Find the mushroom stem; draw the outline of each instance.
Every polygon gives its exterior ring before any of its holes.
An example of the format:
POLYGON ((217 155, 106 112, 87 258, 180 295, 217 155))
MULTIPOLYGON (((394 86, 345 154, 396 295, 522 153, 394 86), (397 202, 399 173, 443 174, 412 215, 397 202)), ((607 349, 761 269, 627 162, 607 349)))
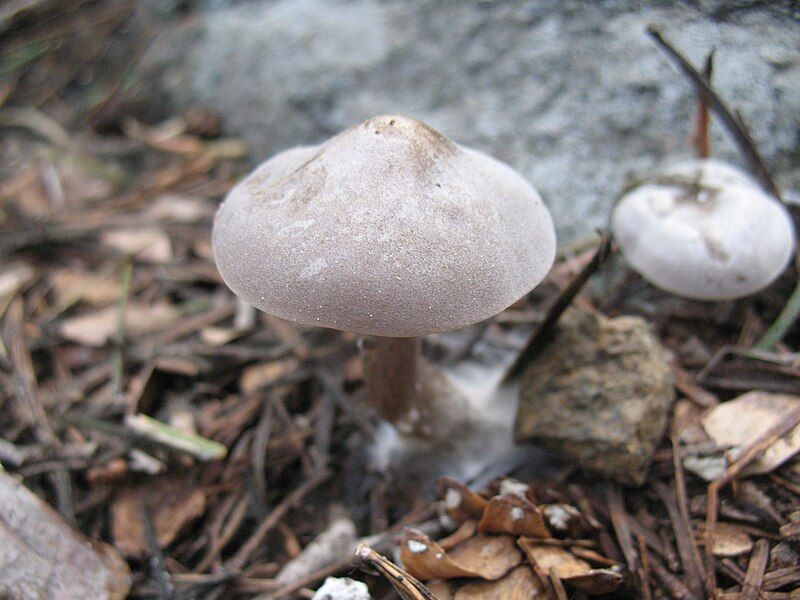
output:
POLYGON ((370 403, 375 407, 382 418, 394 423, 407 416, 413 404, 418 367, 417 363, 420 356, 420 338, 373 337, 371 345, 364 355, 364 375, 370 403))
POLYGON ((369 401, 377 410, 380 416, 394 425, 403 433, 424 438, 435 438, 446 436, 453 424, 464 418, 466 401, 441 372, 428 363, 421 354, 421 337, 402 338, 374 336, 364 354, 364 375, 369 401))

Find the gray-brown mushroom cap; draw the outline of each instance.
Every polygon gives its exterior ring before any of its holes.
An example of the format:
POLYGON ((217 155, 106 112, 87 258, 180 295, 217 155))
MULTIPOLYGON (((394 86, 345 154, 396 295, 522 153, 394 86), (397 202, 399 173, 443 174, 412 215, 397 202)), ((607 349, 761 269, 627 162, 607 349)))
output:
POLYGON ((420 121, 404 116, 381 116, 347 130, 319 146, 294 148, 274 156, 231 190, 215 217, 213 236, 214 259, 226 284, 239 296, 265 312, 296 322, 382 336, 410 337, 455 329, 484 320, 511 305, 541 281, 555 260, 555 235, 551 218, 539 195, 512 168, 479 152, 454 143, 420 121))

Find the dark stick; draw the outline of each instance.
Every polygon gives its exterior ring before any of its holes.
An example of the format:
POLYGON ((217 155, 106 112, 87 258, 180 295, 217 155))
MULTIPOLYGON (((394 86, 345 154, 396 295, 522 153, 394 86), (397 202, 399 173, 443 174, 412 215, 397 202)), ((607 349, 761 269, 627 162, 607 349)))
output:
POLYGON ((702 75, 666 40, 658 29, 651 25, 647 27, 647 32, 692 83, 701 98, 707 98, 709 106, 714 113, 722 122, 732 137, 747 163, 749 168, 763 188, 777 199, 781 198, 777 187, 755 146, 742 119, 727 107, 702 75))
POLYGON ((518 378, 552 337, 557 323, 560 317, 591 276, 598 270, 612 252, 612 236, 608 233, 603 233, 598 249, 588 264, 579 272, 562 292, 548 311, 545 317, 515 361, 505 374, 503 382, 508 383, 518 378))

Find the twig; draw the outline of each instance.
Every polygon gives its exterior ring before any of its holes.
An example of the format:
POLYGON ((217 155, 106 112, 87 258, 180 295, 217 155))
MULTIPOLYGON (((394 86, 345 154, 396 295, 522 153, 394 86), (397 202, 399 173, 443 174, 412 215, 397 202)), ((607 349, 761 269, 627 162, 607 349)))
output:
POLYGON ((696 548, 692 536, 689 520, 684 520, 673 494, 662 482, 655 482, 654 487, 666 509, 671 522, 675 537, 676 543, 687 585, 695 597, 702 597, 704 587, 701 572, 698 568, 699 557, 695 558, 696 548))
POLYGON ((606 490, 606 495, 609 514, 617 539, 624 556, 629 571, 636 576, 638 586, 640 590, 644 588, 644 583, 641 579, 642 571, 641 573, 638 554, 633 543, 633 537, 630 530, 629 523, 629 518, 624 506, 622 495, 618 487, 610 485, 606 490))
POLYGON ((759 539, 755 543, 742 586, 742 593, 741 600, 757 600, 759 595, 769 557, 769 544, 767 540, 763 539, 759 539))
POLYGON ((603 233, 598 247, 594 255, 587 265, 575 276, 561 293, 550 308, 541 324, 533 334, 515 361, 504 376, 503 382, 508 383, 518 378, 552 337, 560 317, 593 274, 598 271, 605 261, 613 253, 613 241, 610 233, 603 233))
MULTIPOLYGON (((693 134, 693 144, 695 147, 698 158, 708 158, 710 154, 709 135, 709 127, 710 123, 708 101, 706 94, 698 94, 696 122, 693 134)), ((714 51, 712 50, 707 56, 703 71, 703 75, 710 87, 711 79, 713 71, 713 65, 714 51)))
POLYGON ((157 585, 158 589, 158 596, 159 600, 169 600, 173 597, 174 589, 166 565, 164 554, 158 541, 154 525, 149 510, 143 504, 140 508, 140 515, 144 537, 147 545, 149 554, 147 562, 151 572, 151 576, 157 585))
POLYGON ((651 570, 669 596, 675 600, 699 600, 680 580, 680 579, 668 571, 657 557, 651 556, 651 570))
POLYGON ((123 351, 125 340, 126 331, 125 320, 129 301, 133 267, 133 261, 129 258, 124 262, 120 276, 120 286, 121 290, 118 303, 117 318, 117 328, 114 343, 114 367, 113 376, 114 390, 119 395, 122 391, 124 372, 124 356, 123 351))
POLYGON ((284 498, 260 524, 247 541, 242 545, 237 553, 226 562, 225 566, 227 571, 239 571, 247 562, 253 553, 262 543, 267 534, 283 519, 290 509, 300 502, 305 495, 328 478, 330 474, 326 471, 322 471, 306 481, 284 498))
POLYGON ((775 183, 740 117, 736 115, 728 108, 710 85, 703 75, 699 73, 679 51, 666 40, 658 29, 652 25, 647 27, 647 32, 690 81, 694 85, 697 95, 707 98, 710 108, 724 125, 747 162, 749 168, 763 189, 776 198, 780 200, 781 196, 775 183))

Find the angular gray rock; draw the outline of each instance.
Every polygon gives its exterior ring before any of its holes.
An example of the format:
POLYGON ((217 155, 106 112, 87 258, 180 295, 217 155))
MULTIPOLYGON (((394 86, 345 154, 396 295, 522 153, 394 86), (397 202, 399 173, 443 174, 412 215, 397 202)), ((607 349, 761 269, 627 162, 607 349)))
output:
MULTIPOLYGON (((343 129, 378 114, 405 113, 425 121, 460 143, 478 148, 514 166, 541 192, 552 211, 562 244, 606 224, 610 207, 628 173, 645 171, 664 160, 691 154, 687 142, 694 105, 691 89, 644 33, 645 25, 653 22, 698 65, 710 48, 716 48, 715 82, 723 97, 742 112, 768 161, 786 186, 800 182, 797 116, 800 112, 800 55, 796 25, 781 2, 768 9, 751 2, 645 2, 618 0, 600 3, 552 0, 532 3, 522 0, 452 2, 372 0, 260 0, 233 4, 217 1, 158 40, 147 61, 149 80, 180 109, 201 103, 221 113, 227 132, 245 137, 255 163, 287 147, 318 142, 343 129)), ((715 156, 736 161, 736 152, 718 126, 713 135, 715 156)))
POLYGON ((645 321, 638 317, 611 318, 570 308, 562 317, 556 336, 524 373, 520 382, 520 400, 515 427, 515 438, 520 442, 534 442, 552 449, 571 463, 613 478, 625 484, 644 484, 653 454, 663 435, 674 396, 672 371, 667 362, 667 355, 645 321))

